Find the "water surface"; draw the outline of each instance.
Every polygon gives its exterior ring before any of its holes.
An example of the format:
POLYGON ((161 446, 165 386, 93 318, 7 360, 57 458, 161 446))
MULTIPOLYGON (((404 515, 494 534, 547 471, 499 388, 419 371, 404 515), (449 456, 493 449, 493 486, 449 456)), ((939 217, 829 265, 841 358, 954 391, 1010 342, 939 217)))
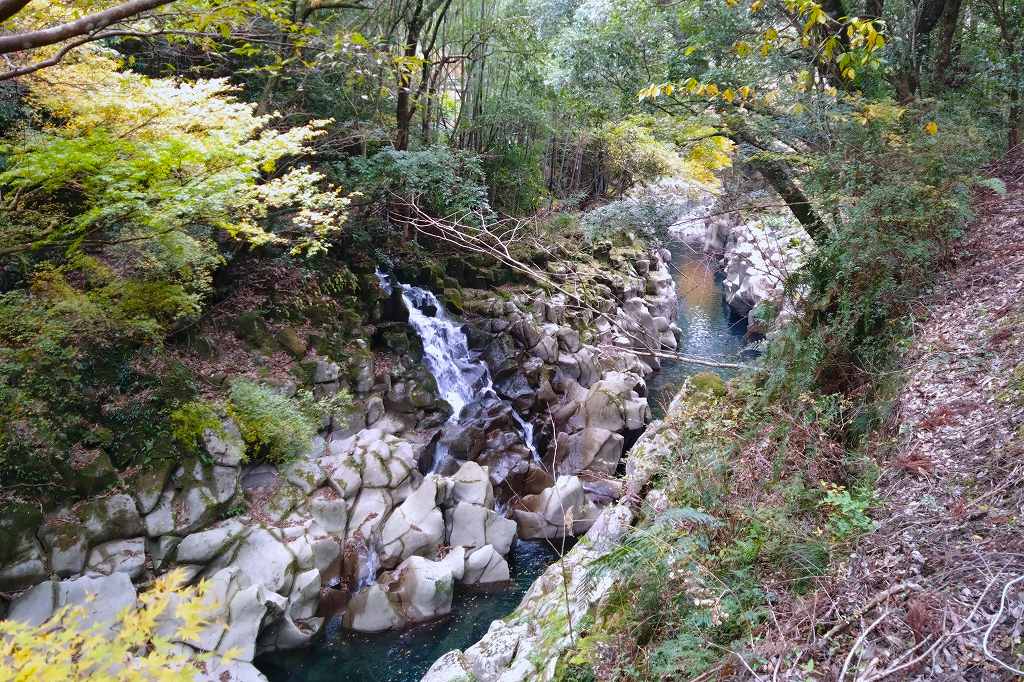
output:
POLYGON ((454 649, 464 649, 479 640, 486 632, 493 620, 503 618, 515 610, 530 585, 560 554, 550 543, 516 540, 508 557, 513 581, 510 587, 494 592, 479 592, 457 587, 450 615, 444 619, 404 630, 371 635, 354 633, 342 629, 333 621, 312 647, 288 652, 274 652, 258 658, 255 665, 273 682, 417 682, 437 658, 454 649))
MULTIPOLYGON (((746 319, 733 313, 724 300, 722 286, 723 275, 715 270, 713 264, 705 254, 685 244, 674 242, 668 245, 674 259, 667 265, 675 278, 678 300, 675 322, 683 330, 677 350, 681 355, 733 362, 738 362, 745 345, 746 319)), ((654 417, 660 419, 687 375, 702 371, 713 371, 726 378, 734 374, 735 370, 713 368, 677 360, 662 359, 662 369, 648 380, 648 397, 654 417)))

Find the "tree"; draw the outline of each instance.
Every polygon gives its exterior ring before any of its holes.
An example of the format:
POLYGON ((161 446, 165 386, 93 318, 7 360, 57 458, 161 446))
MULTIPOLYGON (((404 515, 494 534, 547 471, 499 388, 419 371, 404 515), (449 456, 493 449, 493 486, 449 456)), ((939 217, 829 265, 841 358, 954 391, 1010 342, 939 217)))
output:
POLYGON ((31 2, 27 0, 0 0, 0 24, 9 31, 0 37, 0 55, 12 55, 13 67, 0 73, 0 81, 27 75, 59 63, 75 50, 92 43, 161 37, 166 40, 190 41, 207 47, 234 38, 264 41, 268 35, 234 35, 236 30, 256 20, 262 20, 289 30, 290 0, 244 0, 228 3, 211 0, 134 0, 97 3, 90 0, 73 0, 69 2, 31 2), (96 11, 97 4, 110 6, 96 11))

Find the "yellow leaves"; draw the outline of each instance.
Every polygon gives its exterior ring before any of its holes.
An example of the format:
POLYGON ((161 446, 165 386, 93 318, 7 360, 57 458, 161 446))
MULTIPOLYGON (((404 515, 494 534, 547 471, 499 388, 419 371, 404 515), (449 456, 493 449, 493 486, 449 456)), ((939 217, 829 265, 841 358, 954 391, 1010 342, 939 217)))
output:
POLYGON ((748 56, 751 52, 752 48, 750 44, 744 41, 737 41, 734 45, 734 49, 737 55, 741 58, 748 56))
POLYGON ((929 121, 924 127, 924 131, 931 136, 935 136, 938 131, 938 124, 934 121, 929 121))
MULTIPOLYGON (((877 122, 887 126, 891 126, 897 123, 906 112, 906 108, 890 101, 883 101, 863 105, 851 113, 851 118, 864 126, 870 123, 877 122)), ((851 99, 855 103, 861 101, 858 99, 851 99)))
POLYGON ((803 70, 798 73, 796 80, 795 89, 799 92, 806 92, 813 86, 814 80, 813 76, 809 70, 803 70))
POLYGON ((762 9, 764 4, 764 0, 755 0, 750 7, 750 13, 756 13, 762 9))
POLYGON ((714 129, 703 128, 692 131, 693 136, 700 138, 688 148, 684 164, 686 175, 696 181, 713 188, 718 186, 719 182, 715 171, 731 166, 735 145, 732 141, 725 137, 716 135, 708 136, 714 129))
MULTIPOLYGON (((749 86, 742 86, 738 88, 722 87, 714 83, 702 83, 692 77, 678 86, 690 96, 711 99, 720 99, 730 104, 741 103, 741 101, 751 99, 753 92, 749 86)), ((677 86, 671 83, 653 84, 642 89, 638 93, 638 101, 643 101, 647 99, 654 99, 660 96, 670 97, 677 91, 677 86)))
POLYGON ((843 78, 853 81, 856 77, 856 71, 852 67, 848 67, 842 70, 842 74, 843 78))
POLYGON ((168 644, 171 639, 183 639, 174 629, 161 634, 159 630, 167 624, 166 606, 175 600, 189 609, 199 611, 205 608, 195 591, 181 591, 176 581, 181 577, 155 582, 150 590, 141 594, 138 607, 123 611, 108 628, 103 625, 85 626, 87 605, 64 607, 41 626, 30 626, 16 621, 0 621, 0 679, 30 682, 64 682, 68 680, 106 680, 110 681, 161 680, 168 682, 184 682, 193 680, 195 673, 186 656, 168 644))
POLYGON ((809 33, 815 26, 827 24, 828 17, 822 7, 813 2, 806 12, 807 18, 802 28, 802 32, 805 34, 809 33))

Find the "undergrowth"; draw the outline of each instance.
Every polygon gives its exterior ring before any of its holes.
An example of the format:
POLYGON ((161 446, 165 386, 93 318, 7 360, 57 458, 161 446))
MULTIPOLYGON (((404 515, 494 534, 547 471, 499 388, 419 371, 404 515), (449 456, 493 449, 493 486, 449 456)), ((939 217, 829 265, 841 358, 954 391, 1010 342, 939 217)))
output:
POLYGON ((831 148, 806 174, 804 182, 833 205, 832 224, 805 267, 786 284, 800 315, 773 338, 759 370, 730 382, 726 390, 706 390, 713 383, 703 375, 691 378, 667 420, 676 446, 659 465, 651 487, 666 494, 667 511, 646 514, 619 547, 594 565, 589 579, 614 574, 617 588, 597 609, 594 626, 563 659, 561 679, 639 680, 689 679, 714 671, 722 679, 757 667, 755 640, 770 623, 775 604, 806 595, 863 534, 873 530, 874 483, 885 456, 885 428, 901 381, 898 360, 910 334, 914 301, 931 282, 969 221, 972 188, 991 185, 978 170, 990 155, 984 132, 965 109, 947 106, 932 113, 962 135, 930 136, 916 126, 918 111, 892 121, 840 126, 831 148))

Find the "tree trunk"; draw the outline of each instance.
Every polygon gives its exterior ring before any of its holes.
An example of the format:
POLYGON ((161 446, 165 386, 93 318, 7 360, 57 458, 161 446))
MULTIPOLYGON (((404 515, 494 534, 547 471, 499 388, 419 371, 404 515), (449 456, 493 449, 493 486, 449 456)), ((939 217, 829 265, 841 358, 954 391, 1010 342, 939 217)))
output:
MULTIPOLYGON (((408 60, 399 66, 398 81, 398 90, 396 100, 396 130, 394 144, 395 150, 404 151, 408 149, 410 138, 410 129, 414 111, 411 89, 411 69, 408 60)), ((406 38, 402 53, 407 60, 416 57, 422 25, 422 0, 419 0, 409 21, 406 38)))
POLYGON ((947 0, 940 18, 940 30, 933 76, 934 83, 933 87, 937 91, 944 89, 948 70, 952 63, 953 57, 953 47, 958 30, 962 5, 962 0, 947 0))
POLYGON ((1024 108, 1021 101, 1021 89, 1022 67, 1018 59, 1011 58, 1011 71, 1013 83, 1009 91, 1009 98, 1010 104, 1008 118, 1008 147, 1012 149, 1020 145, 1024 136, 1024 108))
MULTIPOLYGON (((817 212, 809 199, 793 178, 788 165, 779 160, 761 157, 755 154, 749 161, 750 165, 760 173, 785 202, 795 218, 799 221, 813 241, 820 243, 826 236, 827 226, 817 212)), ((735 119, 731 124, 733 140, 738 143, 744 143, 759 149, 764 150, 768 148, 741 119, 735 119)))

